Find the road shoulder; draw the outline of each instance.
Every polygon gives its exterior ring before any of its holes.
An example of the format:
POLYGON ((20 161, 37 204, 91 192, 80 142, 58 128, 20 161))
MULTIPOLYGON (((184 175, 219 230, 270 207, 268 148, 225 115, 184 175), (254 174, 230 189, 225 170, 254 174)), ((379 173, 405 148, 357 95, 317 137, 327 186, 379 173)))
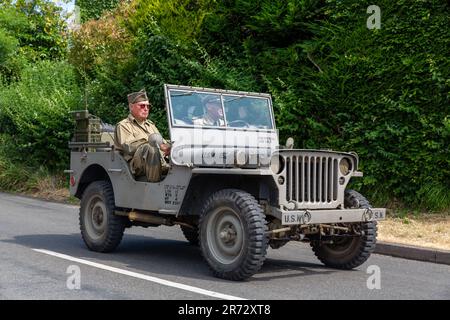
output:
POLYGON ((427 248, 395 243, 386 242, 378 241, 375 249, 374 253, 407 259, 414 260, 430 262, 450 265, 450 251, 431 248, 427 248))

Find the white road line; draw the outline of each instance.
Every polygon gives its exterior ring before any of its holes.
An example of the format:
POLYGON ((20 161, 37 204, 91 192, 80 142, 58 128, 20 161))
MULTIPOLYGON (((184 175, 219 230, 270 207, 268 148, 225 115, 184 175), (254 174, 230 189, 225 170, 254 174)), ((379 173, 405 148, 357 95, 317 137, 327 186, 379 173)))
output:
POLYGON ((180 289, 204 295, 227 300, 247 300, 247 299, 234 296, 228 295, 191 286, 154 277, 114 267, 86 260, 55 252, 47 250, 41 249, 31 249, 34 251, 67 260, 91 266, 97 268, 121 274, 144 280, 157 283, 163 285, 180 289))

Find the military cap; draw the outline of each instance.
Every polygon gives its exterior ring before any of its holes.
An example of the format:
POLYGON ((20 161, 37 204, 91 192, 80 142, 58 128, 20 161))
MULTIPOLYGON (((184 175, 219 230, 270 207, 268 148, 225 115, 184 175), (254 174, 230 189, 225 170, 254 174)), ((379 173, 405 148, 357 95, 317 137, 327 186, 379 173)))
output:
POLYGON ((209 95, 203 98, 203 103, 205 104, 210 103, 214 103, 221 104, 221 100, 219 96, 215 95, 209 95))
POLYGON ((138 92, 134 92, 127 95, 129 105, 130 104, 132 104, 145 101, 148 101, 148 98, 146 94, 145 89, 143 89, 138 92))

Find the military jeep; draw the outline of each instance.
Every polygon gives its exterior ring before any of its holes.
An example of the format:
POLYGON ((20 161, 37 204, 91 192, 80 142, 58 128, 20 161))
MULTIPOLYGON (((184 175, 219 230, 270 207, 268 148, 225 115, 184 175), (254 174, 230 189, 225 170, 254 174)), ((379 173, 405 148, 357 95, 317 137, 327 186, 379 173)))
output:
POLYGON ((326 150, 312 150, 294 149, 292 138, 284 145, 280 145, 275 125, 271 97, 267 94, 172 85, 164 85, 168 125, 172 147, 169 161, 170 169, 158 182, 148 182, 133 176, 128 163, 114 147, 112 130, 102 130, 100 120, 86 111, 74 112, 78 128, 71 143, 70 193, 81 200, 79 218, 82 238, 89 249, 98 252, 111 252, 120 244, 125 229, 134 226, 150 227, 178 225, 189 242, 200 247, 201 253, 215 276, 232 280, 243 280, 258 272, 264 262, 268 248, 278 249, 290 241, 308 242, 317 258, 327 266, 342 269, 353 269, 366 261, 376 245, 377 221, 385 218, 386 210, 382 208, 373 208, 360 193, 346 188, 351 178, 363 176, 359 170, 357 153, 326 150), (221 125, 208 124, 198 125, 196 119, 205 116, 204 98, 212 96, 221 103, 221 125))

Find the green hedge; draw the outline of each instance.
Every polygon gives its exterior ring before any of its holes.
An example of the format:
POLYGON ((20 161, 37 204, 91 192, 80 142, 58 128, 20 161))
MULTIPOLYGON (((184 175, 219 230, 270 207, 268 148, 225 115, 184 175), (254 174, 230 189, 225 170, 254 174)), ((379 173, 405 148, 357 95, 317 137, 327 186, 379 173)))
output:
POLYGON ((21 75, 21 80, 8 86, 0 87, 0 133, 7 133, 13 141, 11 145, 10 156, 20 160, 22 164, 38 166, 44 166, 52 170, 61 170, 67 168, 69 151, 67 145, 73 130, 73 122, 68 111, 79 108, 82 104, 82 97, 76 81, 72 66, 66 62, 46 61, 41 61, 25 68, 21 75))

